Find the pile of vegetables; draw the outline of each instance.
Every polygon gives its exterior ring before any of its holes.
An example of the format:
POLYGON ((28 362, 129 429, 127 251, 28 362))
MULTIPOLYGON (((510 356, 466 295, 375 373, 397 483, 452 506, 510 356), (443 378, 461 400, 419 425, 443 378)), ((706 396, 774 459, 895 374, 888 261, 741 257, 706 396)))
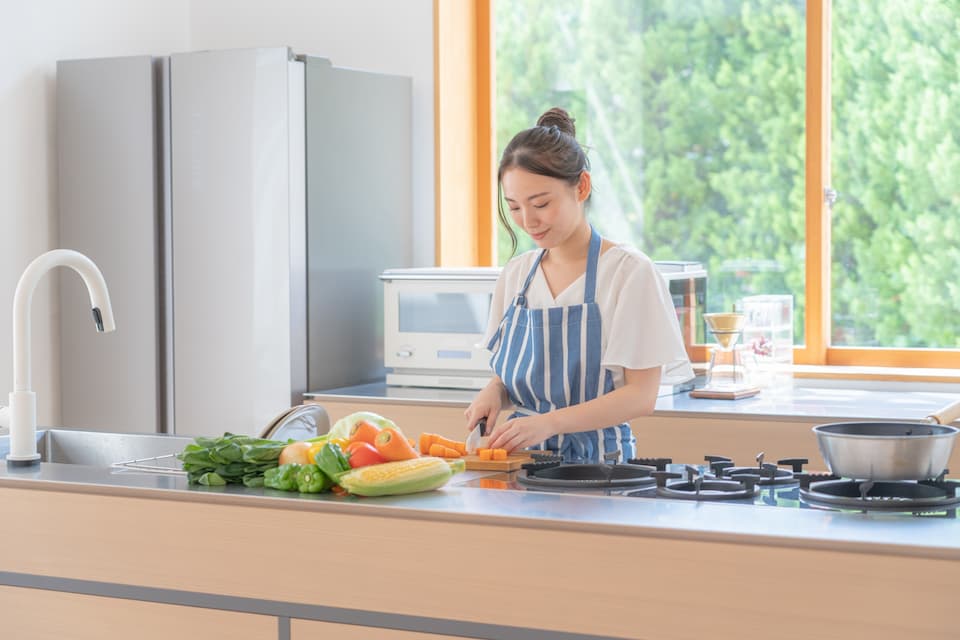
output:
MULTIPOLYGON (((309 440, 283 442, 226 433, 220 438, 197 438, 177 456, 182 462, 190 483, 211 486, 241 483, 249 487, 260 487, 304 493, 320 493, 329 491, 367 496, 404 494, 435 489, 445 484, 452 475, 465 469, 466 446, 464 441, 453 440, 434 433, 422 433, 417 442, 407 439, 393 421, 371 412, 356 412, 336 422, 328 433, 309 440)), ((480 460, 505 460, 508 452, 503 449, 478 449, 480 460)))
POLYGON ((391 420, 370 412, 357 412, 338 421, 326 435, 307 442, 291 442, 284 447, 278 459, 279 466, 266 472, 264 478, 264 486, 279 490, 312 493, 335 491, 367 496, 404 494, 432 490, 444 485, 453 474, 466 468, 463 462, 449 462, 438 457, 420 455, 415 447, 391 420))
MULTIPOLYGON (((220 438, 197 438, 178 455, 191 483, 212 486, 241 483, 249 487, 260 487, 304 493, 320 493, 330 491, 367 496, 392 495, 432 490, 441 487, 456 473, 465 469, 463 460, 448 460, 435 454, 422 456, 392 421, 371 412, 357 412, 338 421, 327 434, 309 440, 282 442, 226 433, 220 438)), ((454 446, 452 450, 459 457, 464 444, 439 439, 432 447, 454 446)))
POLYGON ((278 460, 286 443, 240 435, 226 433, 221 437, 198 437, 181 452, 177 456, 182 462, 190 483, 211 486, 221 486, 230 483, 241 483, 249 487, 264 486, 264 473, 278 464, 278 460))

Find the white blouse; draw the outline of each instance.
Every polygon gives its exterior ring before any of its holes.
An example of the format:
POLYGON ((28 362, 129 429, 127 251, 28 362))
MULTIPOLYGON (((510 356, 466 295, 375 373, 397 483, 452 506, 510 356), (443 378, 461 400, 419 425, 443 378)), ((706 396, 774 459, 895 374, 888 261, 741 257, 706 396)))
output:
MULTIPOLYGON (((598 262, 596 301, 601 312, 601 365, 612 372, 615 389, 624 385, 624 369, 643 369, 661 365, 661 384, 679 383, 693 378, 694 374, 684 347, 676 314, 667 283, 648 256, 637 249, 626 245, 615 245, 600 255, 598 262)), ((491 305, 488 327, 482 345, 486 347, 523 284, 540 251, 535 249, 514 257, 504 267, 497 282, 491 305)), ((554 298, 542 270, 539 266, 526 294, 527 306, 532 309, 584 304, 585 273, 554 298)))

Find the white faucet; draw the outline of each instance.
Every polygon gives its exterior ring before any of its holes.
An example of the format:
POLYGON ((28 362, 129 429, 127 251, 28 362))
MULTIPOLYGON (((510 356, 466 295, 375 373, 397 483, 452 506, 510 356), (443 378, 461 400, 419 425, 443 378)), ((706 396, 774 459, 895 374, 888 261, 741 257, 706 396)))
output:
POLYGON ((86 256, 76 251, 59 249, 44 253, 31 262, 21 276, 14 295, 13 316, 14 391, 9 394, 10 410, 10 452, 7 456, 8 465, 29 465, 39 462, 40 457, 36 445, 36 395, 31 389, 30 324, 30 311, 33 293, 39 280, 53 267, 64 266, 74 269, 82 278, 88 290, 97 331, 108 332, 116 330, 108 290, 102 274, 96 264, 86 256))

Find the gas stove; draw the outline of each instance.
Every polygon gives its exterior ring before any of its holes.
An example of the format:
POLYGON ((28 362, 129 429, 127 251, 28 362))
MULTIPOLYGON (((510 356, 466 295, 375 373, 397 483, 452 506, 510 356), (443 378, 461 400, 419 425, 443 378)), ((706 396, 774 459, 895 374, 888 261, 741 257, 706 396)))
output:
POLYGON ((701 464, 675 464, 671 458, 633 458, 622 464, 569 464, 550 456, 541 456, 518 472, 495 473, 466 482, 464 486, 517 491, 533 491, 633 498, 720 502, 718 503, 855 512, 881 512, 911 516, 956 518, 960 500, 960 481, 947 479, 944 472, 940 477, 921 481, 874 482, 839 478, 830 473, 804 471, 808 460, 800 458, 779 459, 776 464, 766 463, 762 453, 757 456, 755 465, 738 466, 728 457, 708 455, 701 464))

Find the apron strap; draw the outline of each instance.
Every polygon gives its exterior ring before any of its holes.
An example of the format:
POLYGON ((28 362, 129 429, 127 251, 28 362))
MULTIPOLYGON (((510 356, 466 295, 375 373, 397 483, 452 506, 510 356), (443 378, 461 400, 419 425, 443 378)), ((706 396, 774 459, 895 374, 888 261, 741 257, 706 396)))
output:
POLYGON ((527 276, 525 281, 515 300, 515 304, 518 306, 526 306, 526 301, 525 294, 538 268, 540 263, 546 252, 545 249, 540 252, 527 276))
POLYGON ((597 268, 602 240, 595 228, 591 225, 591 235, 585 279, 585 285, 584 304, 591 304, 595 302, 596 285, 597 275, 597 268))

